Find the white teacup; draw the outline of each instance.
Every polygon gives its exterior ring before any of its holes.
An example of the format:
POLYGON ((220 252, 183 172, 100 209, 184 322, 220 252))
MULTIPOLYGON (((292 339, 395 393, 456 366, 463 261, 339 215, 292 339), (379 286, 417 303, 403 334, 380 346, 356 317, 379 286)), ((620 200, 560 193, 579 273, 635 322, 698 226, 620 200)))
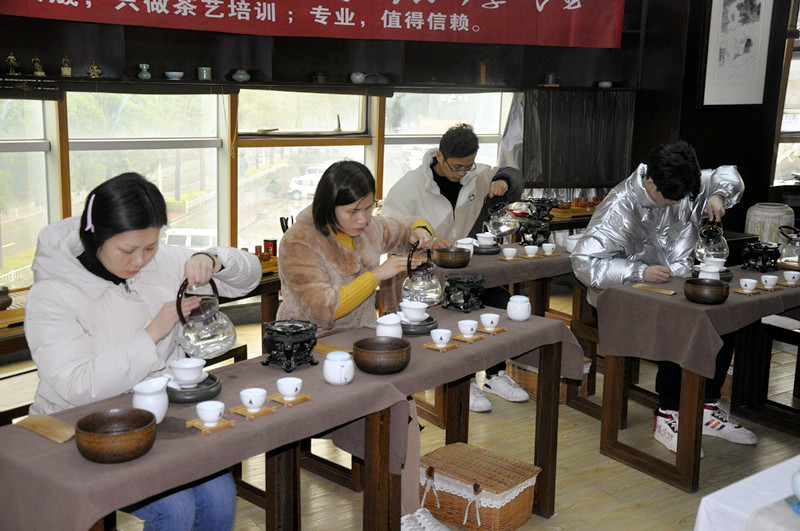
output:
POLYGON ((745 278, 741 278, 740 281, 740 285, 742 289, 745 293, 750 293, 754 291, 757 285, 757 281, 755 279, 745 278))
POLYGON ((459 320, 458 325, 459 331, 464 338, 467 339, 471 338, 477 330, 478 322, 474 320, 459 320))
POLYGON ((212 400, 200 402, 196 406, 196 412, 205 427, 213 427, 217 426, 218 422, 222 418, 225 406, 223 402, 212 400))
POLYGON ((556 245, 551 243, 542 243, 542 248, 545 254, 548 255, 554 254, 553 253, 556 247, 556 245))
POLYGON ((572 253, 574 250, 578 241, 580 240, 581 236, 580 234, 574 234, 567 237, 566 248, 567 252, 572 253))
POLYGON ((240 397, 242 404, 246 407, 247 411, 252 413, 259 412, 261 407, 266 402, 267 392, 264 388, 248 388, 240 391, 240 397))
POLYGON ((714 279, 719 280, 720 278, 719 270, 718 266, 711 264, 704 264, 699 266, 698 278, 705 279, 714 279))
POLYGON ((800 279, 800 271, 784 271, 783 273, 784 279, 788 285, 792 285, 796 284, 800 279))
POLYGON ((536 245, 527 245, 523 247, 527 256, 534 256, 538 253, 539 247, 536 245))
POLYGON ((283 399, 283 400, 288 402, 296 400, 297 396, 302 388, 302 381, 300 378, 292 377, 285 377, 277 380, 276 384, 279 393, 283 399))
POLYGON ((482 325, 486 331, 492 331, 496 328, 499 323, 500 314, 492 313, 485 313, 480 315, 480 320, 482 325))
POLYGON ((722 258, 714 258, 708 257, 703 260, 703 264, 713 265, 717 267, 719 271, 723 271, 725 269, 725 265, 726 259, 722 258))
POLYGON ((517 249, 512 247, 507 247, 509 248, 503 248, 502 250, 503 254, 506 259, 512 259, 516 257, 517 253, 517 249))
POLYGON ((382 316, 377 319, 376 336, 384 336, 402 338, 403 332, 400 318, 396 313, 391 313, 382 316))
POLYGON ((452 333, 449 329, 435 329, 430 332, 430 335, 437 348, 443 348, 449 343, 452 333))
POLYGON ((775 275, 764 274, 760 277, 762 285, 768 289, 773 289, 777 284, 779 277, 775 275))
POLYGON ((423 320, 428 307, 426 303, 415 301, 401 301, 399 304, 404 315, 409 322, 419 322, 423 320))
POLYGON ((180 358, 169 362, 169 366, 173 376, 178 383, 185 382, 194 382, 201 376, 203 367, 205 366, 206 362, 205 360, 198 358, 180 358))
POLYGON ((491 246, 494 242, 494 236, 490 233, 479 233, 475 235, 479 244, 483 246, 491 246))
POLYGON ((469 250, 471 257, 474 250, 474 245, 475 241, 471 238, 463 238, 456 241, 456 247, 465 249, 469 250))

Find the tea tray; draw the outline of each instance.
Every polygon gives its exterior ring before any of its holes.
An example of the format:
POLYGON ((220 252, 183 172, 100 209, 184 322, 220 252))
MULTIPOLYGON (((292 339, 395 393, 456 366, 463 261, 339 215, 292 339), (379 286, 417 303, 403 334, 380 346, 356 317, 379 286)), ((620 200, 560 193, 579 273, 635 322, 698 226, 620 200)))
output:
POLYGON ((218 395, 221 391, 221 383, 218 376, 210 372, 209 375, 204 381, 199 383, 196 387, 188 389, 177 389, 167 386, 167 392, 170 402, 175 403, 194 403, 212 399, 218 395))

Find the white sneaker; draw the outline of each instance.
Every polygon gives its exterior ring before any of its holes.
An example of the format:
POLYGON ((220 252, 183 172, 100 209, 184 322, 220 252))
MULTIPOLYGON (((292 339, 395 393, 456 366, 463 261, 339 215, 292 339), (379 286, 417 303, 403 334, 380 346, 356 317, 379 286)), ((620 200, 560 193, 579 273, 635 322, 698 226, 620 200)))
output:
POLYGON ((417 523, 426 531, 449 531, 449 528, 443 525, 437 520, 432 515, 428 509, 422 508, 414 513, 417 523))
MULTIPOLYGON (((663 444, 667 449, 673 453, 677 453, 678 425, 678 411, 672 410, 664 410, 659 408, 656 413, 654 424, 654 438, 659 442, 663 444)), ((701 446, 700 458, 704 458, 704 452, 701 446)))
POLYGON ((496 376, 486 378, 483 387, 484 392, 486 392, 497 395, 506 400, 512 402, 524 402, 530 399, 528 393, 523 389, 508 375, 504 371, 500 371, 496 376))
POLYGON ((720 407, 718 403, 705 404, 703 415, 703 434, 722 438, 734 443, 748 445, 753 445, 757 444, 758 440, 757 436, 751 431, 741 426, 729 415, 728 411, 720 407))
POLYGON ((488 412, 492 410, 492 403, 486 398, 484 394, 477 385, 476 381, 472 381, 470 384, 469 410, 475 412, 488 412))
POLYGON ((401 531, 425 531, 425 528, 420 525, 416 519, 416 515, 412 513, 404 516, 401 519, 401 531))

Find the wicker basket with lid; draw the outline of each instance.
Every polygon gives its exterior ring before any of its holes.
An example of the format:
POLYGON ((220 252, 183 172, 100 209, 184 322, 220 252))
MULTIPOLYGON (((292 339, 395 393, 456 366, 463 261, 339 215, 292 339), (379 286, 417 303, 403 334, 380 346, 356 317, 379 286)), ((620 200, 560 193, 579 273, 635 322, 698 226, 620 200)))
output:
POLYGON ((530 518, 532 510, 536 478, 541 469, 535 465, 494 453, 482 448, 463 443, 453 443, 422 456, 420 462, 420 493, 423 507, 427 508, 435 517, 468 530, 510 531, 517 528, 530 518))

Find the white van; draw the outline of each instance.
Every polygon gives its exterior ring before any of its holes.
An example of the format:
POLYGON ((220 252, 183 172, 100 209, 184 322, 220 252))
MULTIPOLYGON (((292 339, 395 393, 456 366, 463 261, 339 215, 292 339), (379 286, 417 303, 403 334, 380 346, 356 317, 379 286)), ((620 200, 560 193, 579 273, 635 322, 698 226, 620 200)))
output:
POLYGON ((206 249, 217 245, 217 233, 216 229, 187 228, 172 228, 165 231, 165 244, 180 246, 201 250, 206 249))
POLYGON ((307 168, 305 175, 292 178, 287 191, 287 195, 293 199, 298 200, 304 197, 313 197, 319 182, 326 168, 321 166, 312 166, 307 168))

